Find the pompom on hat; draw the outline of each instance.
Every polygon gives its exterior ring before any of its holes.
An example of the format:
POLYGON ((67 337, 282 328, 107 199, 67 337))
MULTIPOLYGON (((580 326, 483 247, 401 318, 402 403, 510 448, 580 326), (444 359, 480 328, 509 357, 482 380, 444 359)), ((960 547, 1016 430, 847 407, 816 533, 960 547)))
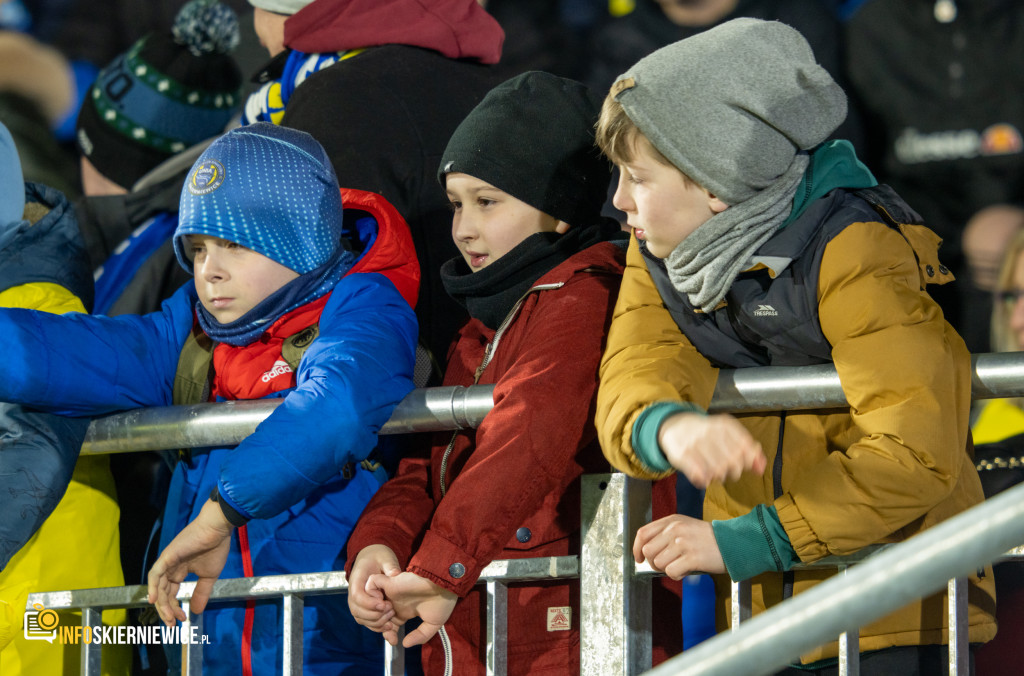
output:
POLYGON ((214 0, 193 0, 180 9, 171 32, 151 34, 141 39, 102 70, 84 100, 78 118, 76 136, 77 148, 104 176, 126 189, 161 162, 193 145, 223 132, 240 105, 241 71, 229 53, 239 42, 238 19, 231 8, 214 0))
POLYGON ((594 129, 600 109, 600 100, 581 82, 538 71, 530 71, 513 77, 492 89, 455 130, 442 156, 438 176, 443 187, 447 173, 465 173, 488 183, 543 212, 575 227, 585 227, 601 222, 600 209, 606 198, 611 175, 610 165, 594 144, 594 129))
POLYGON ((201 234, 234 242, 259 253, 303 275, 326 263, 341 245, 343 227, 340 191, 332 164, 322 146, 309 134, 269 123, 259 122, 232 130, 212 143, 195 162, 183 187, 179 207, 179 222, 173 238, 174 250, 180 264, 192 274, 193 264, 184 239, 186 235, 201 234))
POLYGON ((730 206, 744 201, 770 185, 787 170, 799 150, 809 150, 825 141, 847 116, 847 100, 843 91, 817 62, 807 41, 798 31, 780 22, 740 17, 664 47, 643 58, 618 79, 610 91, 632 121, 657 150, 684 173, 730 206))

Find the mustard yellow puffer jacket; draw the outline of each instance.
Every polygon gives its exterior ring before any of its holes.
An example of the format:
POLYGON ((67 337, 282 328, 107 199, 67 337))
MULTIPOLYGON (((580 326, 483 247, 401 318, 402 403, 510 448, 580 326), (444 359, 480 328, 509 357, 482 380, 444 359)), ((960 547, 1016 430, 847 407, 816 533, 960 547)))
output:
MULTIPOLYGON (((818 316, 851 409, 738 415, 766 451, 768 468, 762 477, 748 473, 735 482, 708 487, 703 516, 708 521, 742 516, 759 504, 773 505, 797 554, 803 562, 852 553, 869 544, 902 540, 982 501, 981 483, 967 451, 970 396, 970 357, 963 342, 922 289, 928 278, 927 265, 938 271, 937 236, 921 226, 901 226, 902 234, 880 222, 852 222, 825 247, 818 287, 818 316), (773 461, 782 452, 782 497, 773 498, 773 461), (777 447, 784 418, 783 448, 777 447)), ((627 264, 602 363, 596 418, 602 448, 612 465, 633 477, 661 478, 638 460, 630 444, 633 423, 649 404, 664 401, 687 401, 708 408, 719 373, 682 333, 665 308, 634 238, 627 254, 627 264)), ((945 595, 941 594, 908 606, 860 630, 860 650, 946 641, 945 595)), ((989 569, 983 577, 970 579, 970 641, 983 643, 994 636, 995 585, 989 569)), ((754 613, 782 601, 782 573, 769 573, 753 578, 754 613)), ((798 594, 833 573, 796 571, 793 591, 798 594)), ((729 616, 728 578, 717 579, 719 629, 729 616)), ((837 655, 835 641, 802 657, 805 663, 837 655)))

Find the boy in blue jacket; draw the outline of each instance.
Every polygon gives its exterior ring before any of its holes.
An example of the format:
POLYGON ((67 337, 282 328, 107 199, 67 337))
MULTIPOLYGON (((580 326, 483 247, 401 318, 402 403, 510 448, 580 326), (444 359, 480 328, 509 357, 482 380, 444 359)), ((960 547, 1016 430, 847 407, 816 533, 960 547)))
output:
MULTIPOLYGON (((376 433, 411 387, 417 326, 412 309, 419 273, 410 238, 396 210, 375 194, 341 190, 322 147, 309 134, 265 123, 236 129, 214 142, 195 163, 182 193, 174 247, 179 261, 196 278, 165 302, 160 312, 139 316, 55 316, 11 309, 0 312, 0 343, 8 357, 0 367, 0 398, 71 415, 96 415, 135 407, 275 397, 284 400, 248 439, 232 449, 193 449, 176 465, 165 514, 162 555, 151 570, 149 597, 166 623, 186 619, 173 597, 189 572, 199 576, 191 610, 202 613, 215 578, 338 570, 345 565, 344 543, 361 510, 385 478, 383 471, 363 462, 378 443, 376 433)), ((203 618, 210 645, 204 652, 204 673, 273 672, 281 670, 281 603, 270 601, 218 604, 203 618)), ((353 622, 342 596, 311 597, 305 604, 304 659, 307 673, 372 673, 382 668, 382 641, 353 622)))

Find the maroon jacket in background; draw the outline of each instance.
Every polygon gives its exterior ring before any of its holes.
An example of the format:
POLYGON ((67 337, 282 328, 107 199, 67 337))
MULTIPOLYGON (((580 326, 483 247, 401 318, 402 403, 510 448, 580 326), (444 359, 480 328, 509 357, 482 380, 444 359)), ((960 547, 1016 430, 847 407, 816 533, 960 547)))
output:
POLYGON ((474 0, 375 0, 371 2, 348 0, 316 0, 285 21, 285 46, 306 53, 338 51, 391 44, 400 44, 434 50, 450 58, 474 59, 486 64, 494 64, 500 60, 504 32, 499 23, 474 0))
POLYGON ((442 263, 460 254, 450 238, 451 214, 443 187, 436 180, 443 151, 457 126, 491 88, 500 82, 500 73, 490 65, 499 59, 505 34, 498 23, 473 0, 316 0, 285 21, 285 42, 288 47, 309 53, 368 48, 312 75, 296 88, 288 102, 281 124, 309 133, 323 145, 334 166, 340 186, 382 194, 400 212, 409 225, 423 273, 417 309, 421 340, 441 362, 453 335, 466 318, 465 310, 446 294, 439 276, 442 263))
MULTIPOLYGON (((495 384, 493 408, 477 429, 460 431, 448 461, 446 497, 440 499, 440 467, 451 433, 438 433, 429 459, 404 459, 395 478, 384 485, 366 508, 348 543, 348 562, 352 562, 362 547, 384 543, 394 551, 405 568, 461 596, 445 628, 452 642, 454 674, 484 673, 486 625, 481 621, 486 603, 481 587, 474 587, 482 568, 494 560, 579 554, 580 475, 610 470, 596 442, 593 414, 599 363, 624 264, 623 250, 606 241, 580 252, 541 277, 536 284, 564 282, 561 288, 531 293, 502 338, 478 384, 495 384), (455 578, 453 564, 461 564, 465 574, 455 578)), ((561 675, 579 673, 579 581, 511 585, 508 594, 508 655, 510 676, 548 673, 561 675), (571 607, 571 630, 548 631, 548 608, 571 607)), ((444 385, 471 385, 485 347, 495 333, 473 318, 462 328, 450 353, 444 385)), ((437 636, 422 648, 425 673, 443 673, 445 659, 437 636)), ((671 484, 659 493, 675 496, 671 484)), ((679 617, 678 598, 673 615, 679 617)))

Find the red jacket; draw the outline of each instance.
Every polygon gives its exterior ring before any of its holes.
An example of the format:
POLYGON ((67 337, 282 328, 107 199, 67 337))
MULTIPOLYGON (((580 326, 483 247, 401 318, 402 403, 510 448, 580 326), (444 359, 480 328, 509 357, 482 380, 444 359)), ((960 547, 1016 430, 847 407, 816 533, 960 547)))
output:
MULTIPOLYGON (((492 361, 479 379, 480 384, 495 384, 493 408, 477 429, 460 431, 448 461, 445 498, 440 499, 440 466, 452 433, 438 433, 429 459, 403 459, 396 477, 383 486, 364 511, 348 545, 350 563, 364 546, 384 543, 395 552, 406 569, 462 596, 445 627, 453 646, 454 674, 483 673, 485 644, 481 587, 473 588, 481 570, 493 560, 571 555, 579 552, 580 474, 610 471, 597 444, 592 418, 597 384, 597 370, 624 263, 623 251, 607 241, 586 249, 547 273, 535 284, 564 283, 558 289, 531 292, 501 339, 492 361), (465 572, 460 578, 451 576, 452 565, 461 562, 465 572)), ((579 671, 578 581, 509 587, 508 648, 509 674, 574 673, 579 671), (549 631, 549 609, 570 607, 569 630, 549 631)), ((450 353, 444 385, 470 385, 493 331, 472 319, 461 330, 450 353)), ((443 673, 444 658, 437 637, 424 646, 423 659, 427 673, 443 673)))

